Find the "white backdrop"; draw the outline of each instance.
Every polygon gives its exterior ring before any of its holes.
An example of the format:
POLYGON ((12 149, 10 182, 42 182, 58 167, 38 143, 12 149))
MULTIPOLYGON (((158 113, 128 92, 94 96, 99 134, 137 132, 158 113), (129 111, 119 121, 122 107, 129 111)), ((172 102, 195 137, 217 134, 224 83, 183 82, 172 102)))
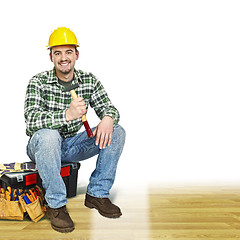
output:
MULTIPOLYGON (((25 90, 30 77, 40 72, 52 68, 46 48, 51 31, 60 26, 66 26, 74 31, 80 43, 80 58, 77 62, 76 68, 92 72, 101 80, 112 101, 122 114, 120 123, 127 131, 126 145, 120 162, 117 177, 120 182, 142 182, 167 183, 171 182, 206 183, 238 183, 240 179, 240 155, 239 151, 240 141, 240 115, 239 111, 240 99, 240 13, 240 1, 191 0, 177 1, 132 0, 112 1, 108 0, 94 1, 53 0, 36 2, 27 0, 25 1, 4 1, 1 5, 1 35, 0 39, 1 51, 0 65, 1 69, 1 92, 0 96, 1 116, 0 120, 1 132, 1 163, 29 161, 25 149, 28 139, 26 135, 23 113, 25 90)), ((89 111, 88 119, 91 126, 96 125, 98 121, 93 111, 89 111)), ((82 172, 91 171, 95 160, 83 163, 82 172)))

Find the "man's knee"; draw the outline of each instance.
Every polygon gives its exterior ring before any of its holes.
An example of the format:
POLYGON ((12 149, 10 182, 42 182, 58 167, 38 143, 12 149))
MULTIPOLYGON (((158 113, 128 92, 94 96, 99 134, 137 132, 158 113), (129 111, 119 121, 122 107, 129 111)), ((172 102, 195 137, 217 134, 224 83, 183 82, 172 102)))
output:
POLYGON ((118 124, 114 127, 113 136, 115 138, 117 139, 115 140, 122 142, 124 144, 126 136, 126 132, 123 127, 122 127, 118 124))
POLYGON ((47 129, 41 129, 37 131, 36 131, 32 137, 32 141, 33 140, 35 144, 33 145, 43 145, 47 147, 55 147, 61 144, 62 140, 62 138, 58 131, 57 130, 47 129))

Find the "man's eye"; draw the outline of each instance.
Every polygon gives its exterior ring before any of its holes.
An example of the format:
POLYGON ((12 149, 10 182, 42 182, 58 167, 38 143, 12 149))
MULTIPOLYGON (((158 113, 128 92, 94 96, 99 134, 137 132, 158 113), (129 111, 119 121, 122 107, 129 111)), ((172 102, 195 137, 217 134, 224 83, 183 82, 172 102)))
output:
POLYGON ((59 56, 57 55, 59 55, 61 54, 57 52, 53 55, 59 56))
POLYGON ((67 54, 72 54, 72 51, 68 51, 67 54))

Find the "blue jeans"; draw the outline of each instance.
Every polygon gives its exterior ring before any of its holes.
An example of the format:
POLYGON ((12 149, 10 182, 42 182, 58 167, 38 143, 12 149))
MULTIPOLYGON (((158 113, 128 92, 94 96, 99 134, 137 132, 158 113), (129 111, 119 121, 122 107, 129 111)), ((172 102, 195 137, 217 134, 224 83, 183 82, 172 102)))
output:
POLYGON ((58 208, 67 204, 66 191, 65 185, 60 175, 61 166, 61 162, 78 162, 89 158, 98 154, 96 167, 91 175, 89 184, 87 188, 87 193, 92 196, 97 197, 104 198, 109 196, 109 192, 114 182, 118 161, 122 152, 125 141, 125 130, 120 125, 116 125, 113 130, 111 145, 106 147, 105 149, 99 149, 99 146, 95 146, 95 137, 91 138, 88 137, 86 131, 69 138, 63 139, 57 130, 47 129, 43 129, 36 131, 29 141, 27 147, 27 153, 31 160, 37 164, 38 171, 41 178, 43 186, 46 191, 45 198, 48 204, 52 208, 58 208))

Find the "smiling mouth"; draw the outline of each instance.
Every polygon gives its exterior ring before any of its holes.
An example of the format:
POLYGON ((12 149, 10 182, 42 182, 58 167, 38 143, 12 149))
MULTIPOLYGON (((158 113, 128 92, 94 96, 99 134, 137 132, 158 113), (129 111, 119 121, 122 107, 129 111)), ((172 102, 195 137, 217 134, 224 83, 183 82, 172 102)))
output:
POLYGON ((60 63, 60 66, 66 66, 70 64, 67 62, 63 62, 65 63, 60 63))

